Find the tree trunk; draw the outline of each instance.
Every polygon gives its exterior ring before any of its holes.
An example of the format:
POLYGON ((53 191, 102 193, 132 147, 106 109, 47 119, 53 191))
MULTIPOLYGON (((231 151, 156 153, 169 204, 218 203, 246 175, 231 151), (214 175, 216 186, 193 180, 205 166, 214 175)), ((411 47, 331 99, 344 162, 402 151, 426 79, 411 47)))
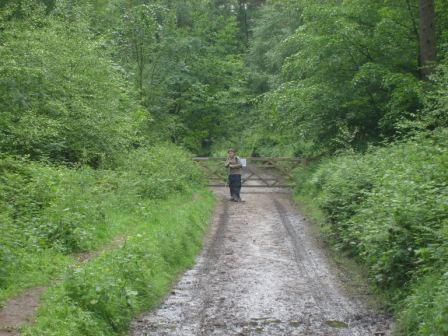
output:
POLYGON ((422 79, 427 80, 434 69, 434 66, 437 58, 436 47, 436 39, 435 16, 434 0, 420 0, 420 53, 421 75, 422 79))

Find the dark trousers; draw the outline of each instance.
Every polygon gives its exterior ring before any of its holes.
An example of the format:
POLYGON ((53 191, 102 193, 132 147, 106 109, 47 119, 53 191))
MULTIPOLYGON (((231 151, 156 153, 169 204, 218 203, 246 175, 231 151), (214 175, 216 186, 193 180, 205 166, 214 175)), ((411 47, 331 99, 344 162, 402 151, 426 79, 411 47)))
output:
POLYGON ((230 174, 228 179, 230 191, 230 195, 233 197, 240 198, 241 182, 241 175, 239 174, 230 174))

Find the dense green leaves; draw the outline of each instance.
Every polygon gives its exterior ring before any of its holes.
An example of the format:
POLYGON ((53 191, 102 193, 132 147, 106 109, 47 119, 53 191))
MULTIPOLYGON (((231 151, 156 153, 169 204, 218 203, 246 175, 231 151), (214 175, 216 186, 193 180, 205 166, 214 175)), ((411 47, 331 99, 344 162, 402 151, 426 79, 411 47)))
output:
POLYGON ((34 282, 33 276, 41 280, 41 275, 35 275, 40 268, 47 269, 49 274, 43 277, 50 276, 53 268, 45 265, 51 260, 60 265, 60 258, 52 258, 50 254, 65 253, 88 250, 97 246, 109 236, 103 205, 104 197, 109 194, 108 186, 101 179, 101 175, 87 168, 77 170, 60 167, 47 166, 27 161, 9 157, 0 159, 0 211, 1 215, 0 228, 1 233, 0 238, 0 298, 3 298, 3 289, 7 292, 16 286, 25 286, 24 281, 34 282))
POLYGON ((298 175, 299 189, 316 199, 320 208, 324 212, 331 239, 337 247, 347 251, 362 263, 368 267, 372 281, 389 294, 392 301, 396 303, 399 311, 403 308, 402 301, 405 297, 403 319, 400 325, 407 330, 406 335, 431 335, 431 330, 444 330, 447 319, 435 317, 445 310, 442 292, 430 292, 428 286, 430 279, 436 280, 438 288, 446 287, 446 276, 448 260, 447 228, 448 224, 448 152, 447 133, 446 129, 440 129, 429 134, 422 133, 410 140, 379 148, 374 149, 364 155, 351 153, 328 159, 309 175, 302 173, 298 175), (432 315, 426 314, 415 321, 414 317, 422 305, 430 309, 432 315))
POLYGON ((108 44, 112 45, 114 59, 121 64, 135 84, 139 97, 140 103, 150 110, 155 122, 146 130, 151 138, 170 140, 195 152, 209 152, 211 145, 228 136, 230 126, 228 121, 241 105, 240 90, 243 86, 242 67, 242 42, 238 40, 238 23, 235 17, 225 10, 221 10, 209 1, 191 1, 182 2, 160 1, 148 3, 136 1, 132 2, 115 1, 103 9, 99 18, 95 14, 91 17, 106 23, 107 29, 93 22, 96 31, 103 31, 104 37, 108 44))
POLYGON ((195 164, 186 152, 173 145, 158 146, 147 149, 142 149, 134 151, 123 157, 120 166, 120 175, 124 184, 119 186, 132 193, 135 193, 144 198, 157 199, 161 199, 166 198, 175 193, 183 193, 190 190, 193 187, 198 187, 203 185, 203 177, 195 164))
POLYGON ((400 325, 399 326, 399 332, 404 335, 415 336, 446 335, 448 331, 448 272, 443 273, 443 271, 422 278, 418 284, 414 286, 411 294, 406 298, 403 311, 399 316, 400 325))
POLYGON ((419 78, 418 1, 396 2, 384 1, 349 1, 338 3, 331 1, 290 1, 282 2, 268 1, 255 20, 254 36, 248 61, 253 71, 252 89, 264 94, 257 105, 260 143, 259 147, 263 148, 263 139, 272 138, 274 133, 282 133, 282 138, 273 139, 273 148, 281 148, 288 142, 291 153, 313 155, 328 152, 348 145, 362 150, 369 143, 394 138, 403 133, 400 124, 405 120, 412 120, 419 114, 423 104, 423 89, 419 78), (340 140, 348 131, 350 142, 343 145, 340 140))
POLYGON ((187 195, 203 186, 200 172, 187 153, 172 145, 158 145, 149 149, 134 151, 121 155, 114 170, 94 170, 86 166, 75 169, 64 166, 50 165, 7 156, 0 159, 0 268, 0 301, 3 296, 2 290, 7 291, 17 282, 22 286, 31 274, 35 274, 41 268, 49 268, 44 264, 50 254, 67 254, 95 249, 114 235, 116 230, 114 220, 110 218, 110 212, 116 207, 128 207, 134 211, 139 211, 138 204, 143 201, 148 203, 178 195, 187 195))
POLYGON ((88 33, 82 30, 82 26, 69 29, 61 22, 55 19, 45 23, 44 27, 29 27, 25 24, 16 23, 4 32, 0 52, 2 63, 0 69, 1 80, 0 85, 0 151, 29 156, 34 159, 47 158, 55 161, 88 163, 95 166, 116 154, 127 149, 137 138, 140 123, 147 117, 132 97, 125 81, 117 66, 104 57, 99 42, 93 41, 88 33))
POLYGON ((126 333, 133 318, 144 311, 155 306, 170 288, 172 282, 181 271, 192 265, 195 256, 201 246, 202 240, 214 203, 213 197, 208 191, 196 192, 193 199, 190 194, 171 197, 167 200, 153 203, 143 200, 128 207, 121 205, 117 206, 117 213, 121 212, 126 225, 133 228, 127 232, 126 240, 121 248, 105 252, 100 256, 86 265, 75 267, 68 271, 62 282, 51 288, 43 301, 36 323, 22 332, 25 335, 59 336, 80 335, 122 335, 126 333))
MULTIPOLYGON (((112 205, 117 196, 124 205, 136 206, 139 216, 147 210, 140 203, 169 198, 172 193, 182 194, 201 183, 201 177, 184 151, 162 142, 173 143, 197 154, 218 154, 227 146, 237 147, 246 155, 328 156, 312 171, 302 171, 301 190, 314 197, 325 217, 337 246, 347 251, 369 267, 372 280, 401 304, 400 315, 403 332, 409 335, 434 335, 446 333, 446 301, 447 271, 446 134, 448 110, 448 14, 446 0, 435 0, 438 64, 429 81, 422 82, 419 0, 394 1, 270 0, 80 0, 1 1, 0 7, 0 222, 2 226, 0 257, 0 278, 2 287, 10 285, 16 269, 34 275, 46 253, 82 251, 95 247, 95 240, 105 239, 106 218, 103 200, 112 205), (439 292, 431 291, 431 282, 439 292)), ((115 294, 114 301, 98 303, 97 295, 116 290, 112 277, 126 278, 122 271, 149 280, 137 268, 142 251, 137 245, 117 257, 117 263, 130 259, 129 268, 119 268, 107 262, 97 264, 111 271, 103 276, 76 273, 54 297, 66 300, 66 309, 77 316, 76 327, 95 328, 90 310, 102 315, 99 329, 123 329, 132 314, 135 289, 115 294), (92 285, 99 281, 107 285, 97 291, 92 285), (120 309, 129 309, 120 317, 120 309)), ((179 255, 170 250, 160 257, 171 266, 179 255)), ((162 241, 168 246, 182 246, 175 238, 162 241)))

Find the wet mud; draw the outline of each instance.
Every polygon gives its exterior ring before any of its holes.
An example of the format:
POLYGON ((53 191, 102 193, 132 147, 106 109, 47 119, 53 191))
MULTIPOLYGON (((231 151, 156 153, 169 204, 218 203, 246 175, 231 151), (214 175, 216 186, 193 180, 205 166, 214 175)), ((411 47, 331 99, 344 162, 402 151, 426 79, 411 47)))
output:
MULTIPOLYGON (((141 316, 133 323, 130 336, 161 336, 165 335, 200 336, 263 335, 267 336, 288 335, 377 335, 391 335, 392 319, 366 307, 360 299, 347 291, 347 284, 341 281, 339 271, 326 257, 309 224, 297 211, 288 193, 278 189, 259 189, 253 193, 243 193, 245 203, 228 202, 227 189, 216 188, 215 193, 221 200, 216 210, 211 229, 202 252, 197 258, 196 266, 186 272, 173 288, 171 293, 156 309, 141 316)), ((344 275, 345 280, 351 276, 344 275)))

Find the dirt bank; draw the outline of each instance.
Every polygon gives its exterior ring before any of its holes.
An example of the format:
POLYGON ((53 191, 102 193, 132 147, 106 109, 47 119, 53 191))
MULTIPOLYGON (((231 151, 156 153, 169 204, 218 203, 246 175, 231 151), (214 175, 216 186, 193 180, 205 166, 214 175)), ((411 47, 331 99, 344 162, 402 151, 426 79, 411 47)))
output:
POLYGON ((206 241, 204 250, 198 258, 195 267, 187 271, 164 302, 154 311, 142 316, 133 324, 131 336, 179 335, 186 336, 211 335, 223 336, 238 335, 389 335, 390 319, 367 309, 361 302, 347 293, 338 275, 338 270, 328 261, 311 231, 309 225, 293 206, 290 195, 278 189, 258 189, 255 193, 244 193, 245 203, 227 202, 227 190, 222 188, 214 190, 221 201, 217 207, 211 231, 206 241))

